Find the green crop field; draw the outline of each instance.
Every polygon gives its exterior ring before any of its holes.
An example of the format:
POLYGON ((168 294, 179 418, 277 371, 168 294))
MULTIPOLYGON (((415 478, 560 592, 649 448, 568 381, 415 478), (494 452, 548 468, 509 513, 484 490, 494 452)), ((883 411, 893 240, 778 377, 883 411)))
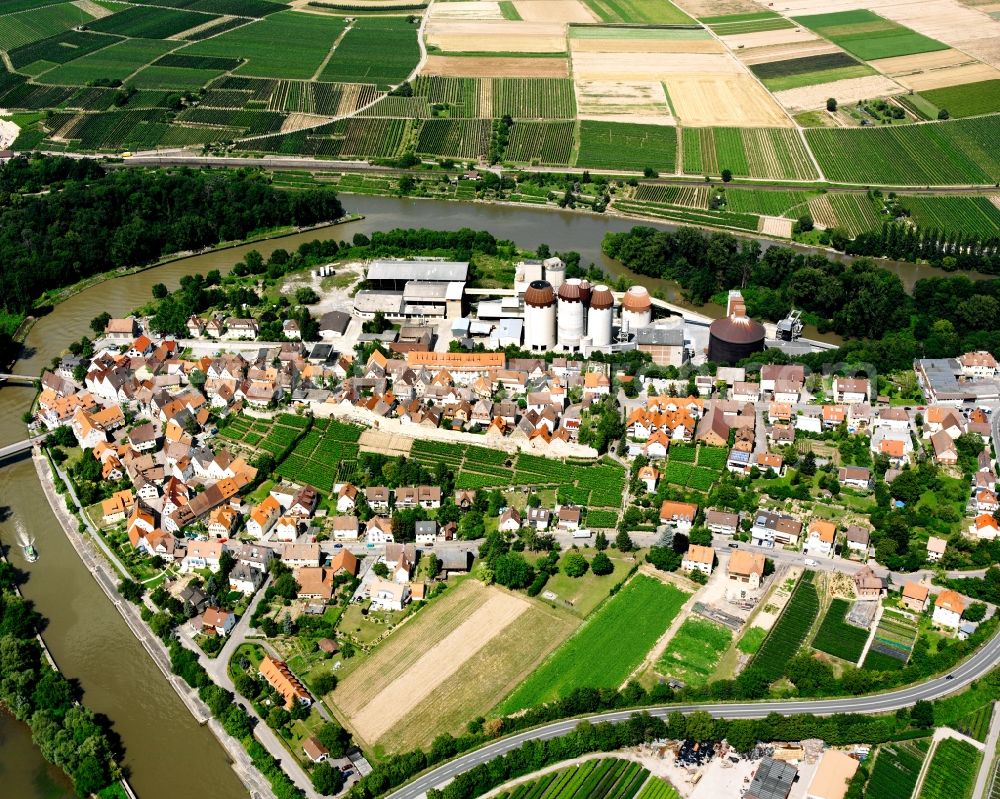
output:
POLYGON ((494 78, 492 82, 492 116, 497 118, 508 115, 514 119, 535 119, 542 120, 573 119, 576 114, 575 98, 572 80, 557 78, 494 78))
POLYGON ((201 41, 186 48, 183 54, 248 59, 249 63, 237 70, 243 75, 292 79, 310 79, 322 64, 333 44, 346 26, 343 19, 289 11, 283 11, 210 39, 201 41))
POLYGON ((826 177, 833 181, 870 185, 925 185, 992 184, 1000 181, 1000 114, 982 117, 905 126, 887 126, 851 129, 813 128, 805 131, 807 141, 826 177))
POLYGON ((970 799, 982 754, 969 742, 948 738, 938 742, 924 778, 918 799, 970 799))
POLYGON ((818 612, 819 602, 816 588, 812 581, 814 573, 806 571, 797 584, 779 619, 771 629, 767 637, 748 667, 763 674, 767 679, 772 681, 783 675, 786 662, 794 656, 803 642, 818 612))
POLYGON ((688 688, 704 685, 715 668, 721 656, 728 649, 733 635, 730 630, 707 620, 695 617, 690 617, 684 621, 668 644, 666 649, 656 665, 656 671, 663 676, 681 680, 688 688))
POLYGON ((11 50, 8 54, 13 66, 27 74, 36 75, 58 64, 67 62, 121 41, 116 37, 76 31, 69 31, 56 36, 11 50))
POLYGON ((217 18, 213 15, 194 11, 151 7, 130 6, 119 12, 89 23, 87 27, 93 31, 137 38, 163 39, 206 24, 217 18))
POLYGON ((688 595, 672 585, 667 585, 652 577, 638 575, 619 592, 598 609, 574 635, 561 646, 500 705, 498 712, 502 714, 510 713, 560 697, 579 687, 616 688, 624 682, 676 616, 688 595))
POLYGON ((879 229, 888 218, 881 212, 881 204, 873 198, 866 194, 828 194, 827 198, 836 216, 837 226, 843 228, 852 236, 869 231, 879 229))
POLYGON ((724 169, 729 169, 734 176, 786 180, 813 180, 819 176, 796 130, 776 128, 690 128, 682 131, 684 173, 718 175, 724 169))
POLYGON ((404 17, 368 17, 357 19, 336 48, 332 56, 320 75, 321 81, 373 83, 383 88, 403 82, 417 65, 420 55, 417 39, 419 27, 404 17))
POLYGON ((423 154, 455 157, 465 159, 479 159, 485 157, 489 151, 492 125, 490 120, 466 119, 429 119, 423 123, 417 142, 417 152, 423 154))
POLYGON ((676 129, 671 126, 644 125, 583 120, 580 124, 580 147, 576 165, 583 167, 640 171, 648 167, 661 172, 674 172, 676 168, 676 129))
POLYGON ((930 747, 930 739, 919 739, 895 744, 887 744, 879 748, 864 795, 865 799, 898 799, 911 796, 915 787, 921 767, 930 747))
POLYGON ((751 33, 785 29, 793 27, 792 22, 774 12, 766 11, 706 17, 701 17, 700 21, 706 24, 716 33, 721 36, 751 33))
POLYGON ((947 49, 947 45, 925 36, 867 10, 859 9, 847 11, 796 17, 794 21, 807 27, 863 60, 869 60, 907 55, 947 49))
POLYGON ((940 197, 906 196, 897 200, 910 211, 910 216, 917 225, 923 228, 935 228, 943 231, 958 232, 981 238, 1000 236, 1000 209, 985 197, 940 197))
POLYGON ((38 80, 47 84, 81 86, 96 80, 123 80, 144 66, 178 46, 177 42, 141 39, 129 39, 61 65, 41 76, 38 80))
POLYGON ((693 19, 667 0, 583 0, 602 22, 615 23, 680 24, 695 24, 693 19))
MULTIPOLYGON (((649 778, 649 772, 638 763, 617 759, 589 760, 567 769, 549 773, 535 780, 522 782, 510 790, 498 793, 495 799, 585 799, 633 799, 649 778)), ((678 794, 669 792, 649 793, 644 789, 640 796, 644 799, 674 799, 678 794)), ((672 791, 668 783, 656 779, 648 785, 658 783, 672 791)))
POLYGON ((518 121, 514 125, 509 138, 505 159, 513 162, 549 165, 569 165, 574 145, 575 123, 571 121, 545 122, 518 121))
POLYGON ((129 85, 142 89, 166 89, 193 90, 201 88, 219 76, 221 72, 214 70, 168 67, 152 65, 136 73, 129 81, 129 85))
POLYGON ((86 24, 93 19, 92 15, 71 3, 60 3, 31 11, 0 16, 0 49, 11 50, 61 33, 75 27, 86 24))
POLYGON ((923 91, 919 94, 939 109, 946 109, 952 118, 956 118, 1000 112, 1000 79, 995 79, 948 87, 923 91))
POLYGON ((787 215, 796 217, 806 212, 804 205, 813 195, 803 191, 779 191, 726 188, 724 195, 726 202, 726 209, 732 212, 745 213, 753 213, 777 216, 787 215), (788 213, 794 209, 795 213, 788 213))
POLYGON ((674 787, 669 783, 658 777, 653 777, 645 784, 637 799, 680 799, 680 795, 674 787))
POLYGON ((874 74, 875 70, 869 66, 861 63, 846 53, 838 52, 749 65, 751 70, 771 92, 874 74))
POLYGON ((848 624, 845 619, 846 614, 850 611, 852 603, 847 600, 838 598, 833 600, 812 643, 813 648, 852 663, 856 663, 869 637, 869 631, 848 624))

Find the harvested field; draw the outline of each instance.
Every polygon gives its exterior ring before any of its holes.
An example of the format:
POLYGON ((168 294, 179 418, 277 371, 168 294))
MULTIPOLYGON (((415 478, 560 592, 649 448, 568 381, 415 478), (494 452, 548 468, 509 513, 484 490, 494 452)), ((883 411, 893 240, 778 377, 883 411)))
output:
POLYGON ((790 127, 792 122, 775 101, 751 76, 744 74, 727 75, 666 75, 664 79, 676 115, 681 124, 700 127, 730 126, 790 127))
POLYGON ((409 736, 420 737, 423 744, 443 730, 437 720, 448 718, 456 733, 463 723, 488 709, 573 629, 573 622, 550 615, 522 598, 468 579, 389 637, 361 666, 343 681, 332 697, 358 735, 369 744, 382 739, 388 732, 395 741, 407 740, 409 736), (411 723, 410 714, 414 713, 419 723, 411 723), (481 669, 489 663, 490 673, 481 669))
POLYGON ((1000 78, 1000 71, 988 65, 976 63, 960 66, 950 67, 917 74, 898 77, 898 82, 907 87, 919 91, 944 88, 952 86, 974 83, 1000 78))
POLYGON ((566 48, 564 26, 560 24, 501 20, 468 21, 464 20, 429 20, 426 27, 427 44, 446 52, 468 52, 537 53, 564 52, 566 48))
POLYGON ((968 55, 957 50, 949 49, 935 52, 881 59, 869 61, 870 65, 882 73, 893 77, 966 64, 974 61, 968 55))
POLYGON ((828 43, 820 39, 813 33, 807 29, 800 27, 750 33, 719 36, 721 40, 734 51, 741 49, 747 50, 786 44, 795 44, 821 42, 829 47, 828 43))
POLYGON ((570 39, 570 50, 575 53, 595 52, 600 53, 662 53, 721 54, 726 51, 716 40, 708 38, 700 39, 640 39, 584 38, 586 39, 570 39))
POLYGON ((820 108, 824 108, 828 98, 835 97, 843 105, 874 97, 883 97, 904 93, 905 89, 897 83, 881 75, 872 75, 864 77, 842 80, 775 92, 773 97, 787 110, 795 112, 820 108))
POLYGON ((429 16, 429 20, 448 19, 487 20, 504 20, 499 3, 494 0, 461 0, 457 2, 450 2, 436 3, 432 5, 429 16))
POLYGON ((761 7, 752 0, 683 0, 683 6, 685 11, 697 18, 752 13, 760 12, 761 7))
POLYGON ((412 438, 370 428, 366 428, 361 434, 358 443, 360 451, 386 454, 390 456, 409 456, 413 442, 412 438))
POLYGON ((519 77, 564 78, 569 76, 569 65, 567 59, 559 58, 474 57, 454 57, 435 55, 429 55, 420 74, 453 77, 487 78, 498 77, 519 77))
POLYGON ((759 232, 763 235, 768 236, 775 236, 785 238, 791 238, 792 232, 793 220, 781 217, 767 216, 760 216, 759 232))
POLYGON ((658 82, 631 82, 574 81, 579 118, 666 125, 674 124, 662 83, 658 82))
POLYGON ((723 78, 740 75, 741 71, 739 63, 729 55, 652 53, 648 52, 627 54, 572 52, 574 78, 584 80, 640 81, 649 80, 664 80, 669 75, 696 75, 723 78))
POLYGON ((596 15, 591 12, 585 5, 577 0, 514 0, 514 5, 523 20, 529 22, 536 22, 591 23, 599 21, 596 15))

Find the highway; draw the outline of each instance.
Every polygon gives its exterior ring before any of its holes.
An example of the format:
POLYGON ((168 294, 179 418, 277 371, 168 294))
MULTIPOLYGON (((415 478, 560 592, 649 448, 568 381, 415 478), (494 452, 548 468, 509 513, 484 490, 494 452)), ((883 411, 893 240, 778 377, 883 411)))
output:
MULTIPOLYGON (((809 713, 823 716, 838 713, 855 713, 870 714, 891 712, 903 707, 911 707, 916 701, 937 699, 965 687, 994 668, 1000 656, 1000 634, 998 634, 949 674, 913 686, 875 695, 834 699, 766 701, 742 703, 690 704, 665 705, 641 709, 656 717, 663 718, 673 711, 691 712, 697 710, 707 711, 714 716, 730 719, 763 717, 774 711, 784 716, 800 713, 809 713)), ((626 721, 637 709, 604 713, 555 722, 503 738, 444 763, 390 794, 388 799, 419 799, 429 789, 441 786, 457 775, 509 752, 529 740, 545 740, 568 734, 582 719, 592 723, 626 721)))

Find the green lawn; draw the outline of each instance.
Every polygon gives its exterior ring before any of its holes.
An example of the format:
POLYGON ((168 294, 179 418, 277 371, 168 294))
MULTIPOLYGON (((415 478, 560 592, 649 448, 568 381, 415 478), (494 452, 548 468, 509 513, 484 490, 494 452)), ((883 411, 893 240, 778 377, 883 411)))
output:
POLYGON ((616 688, 626 680, 657 640, 666 630, 688 597, 687 593, 647 575, 638 575, 598 611, 499 706, 498 713, 506 714, 566 695, 574 689, 583 687, 616 688))
MULTIPOLYGON (((559 598, 555 601, 546 600, 542 595, 538 598, 557 607, 567 609, 579 618, 586 618, 608 595, 611 588, 625 576, 633 564, 627 561, 616 551, 607 551, 615 568, 613 574, 601 576, 594 575, 589 569, 583 577, 573 578, 565 575, 561 570, 550 578, 546 584, 544 591, 553 593, 559 598)), ((589 563, 597 551, 590 547, 580 549, 589 563)))

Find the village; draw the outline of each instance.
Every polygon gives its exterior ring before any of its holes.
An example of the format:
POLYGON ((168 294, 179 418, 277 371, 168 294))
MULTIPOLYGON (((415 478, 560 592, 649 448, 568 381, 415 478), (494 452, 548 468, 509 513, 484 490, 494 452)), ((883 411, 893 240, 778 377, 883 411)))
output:
MULTIPOLYGON (((360 291, 350 312, 328 311, 319 322, 319 342, 303 342, 293 323, 282 325, 282 341, 261 341, 254 320, 191 317, 187 338, 157 337, 145 318, 108 319, 89 351, 64 357, 44 374, 31 427, 50 434, 47 451, 59 478, 73 483, 84 512, 128 570, 157 634, 172 633, 219 667, 307 768, 330 761, 349 781, 371 767, 329 730, 341 724, 361 748, 429 743, 428 719, 457 733, 471 717, 521 708, 517 693, 572 643, 582 620, 628 600, 628 588, 647 578, 677 594, 634 654, 607 678, 609 688, 629 679, 681 695, 760 666, 758 651, 779 649, 767 669, 769 681, 787 679, 785 664, 807 640, 828 674, 906 669, 914 649, 973 637, 992 609, 934 580, 946 571, 978 567, 976 552, 998 538, 993 411, 1000 396, 997 362, 984 351, 950 361, 918 361, 912 379, 924 391, 925 403, 906 405, 879 395, 876 381, 865 376, 812 375, 801 365, 727 366, 760 348, 763 338, 732 291, 723 326, 712 325, 706 350, 692 342, 705 339, 677 317, 655 321, 645 289, 556 291, 539 276, 560 271, 557 263, 522 265, 512 296, 478 303, 478 319, 465 318, 461 288, 415 286, 409 262, 373 264, 396 289, 360 291), (451 674, 466 674, 508 628, 556 615, 532 656, 518 651, 479 694, 440 701, 441 716, 427 715, 427 693, 446 676, 426 673, 431 661, 452 660, 451 674), (410 675, 372 679, 371 669, 447 615, 436 639, 420 647, 410 675), (495 347, 499 331, 525 350, 511 357, 468 338, 490 313, 517 310, 524 317, 489 326, 495 347), (912 513, 902 540, 887 516, 912 513), (579 306, 572 331, 556 302, 579 306), (431 325, 413 302, 436 302, 431 325), (440 635, 480 639, 450 646, 440 635), (363 325, 379 315, 379 334, 363 325), (625 365, 615 355, 643 353, 625 365)), ((446 278, 461 276, 451 261, 430 268, 446 278)), ((577 675, 577 686, 591 685, 593 675, 577 675)))

